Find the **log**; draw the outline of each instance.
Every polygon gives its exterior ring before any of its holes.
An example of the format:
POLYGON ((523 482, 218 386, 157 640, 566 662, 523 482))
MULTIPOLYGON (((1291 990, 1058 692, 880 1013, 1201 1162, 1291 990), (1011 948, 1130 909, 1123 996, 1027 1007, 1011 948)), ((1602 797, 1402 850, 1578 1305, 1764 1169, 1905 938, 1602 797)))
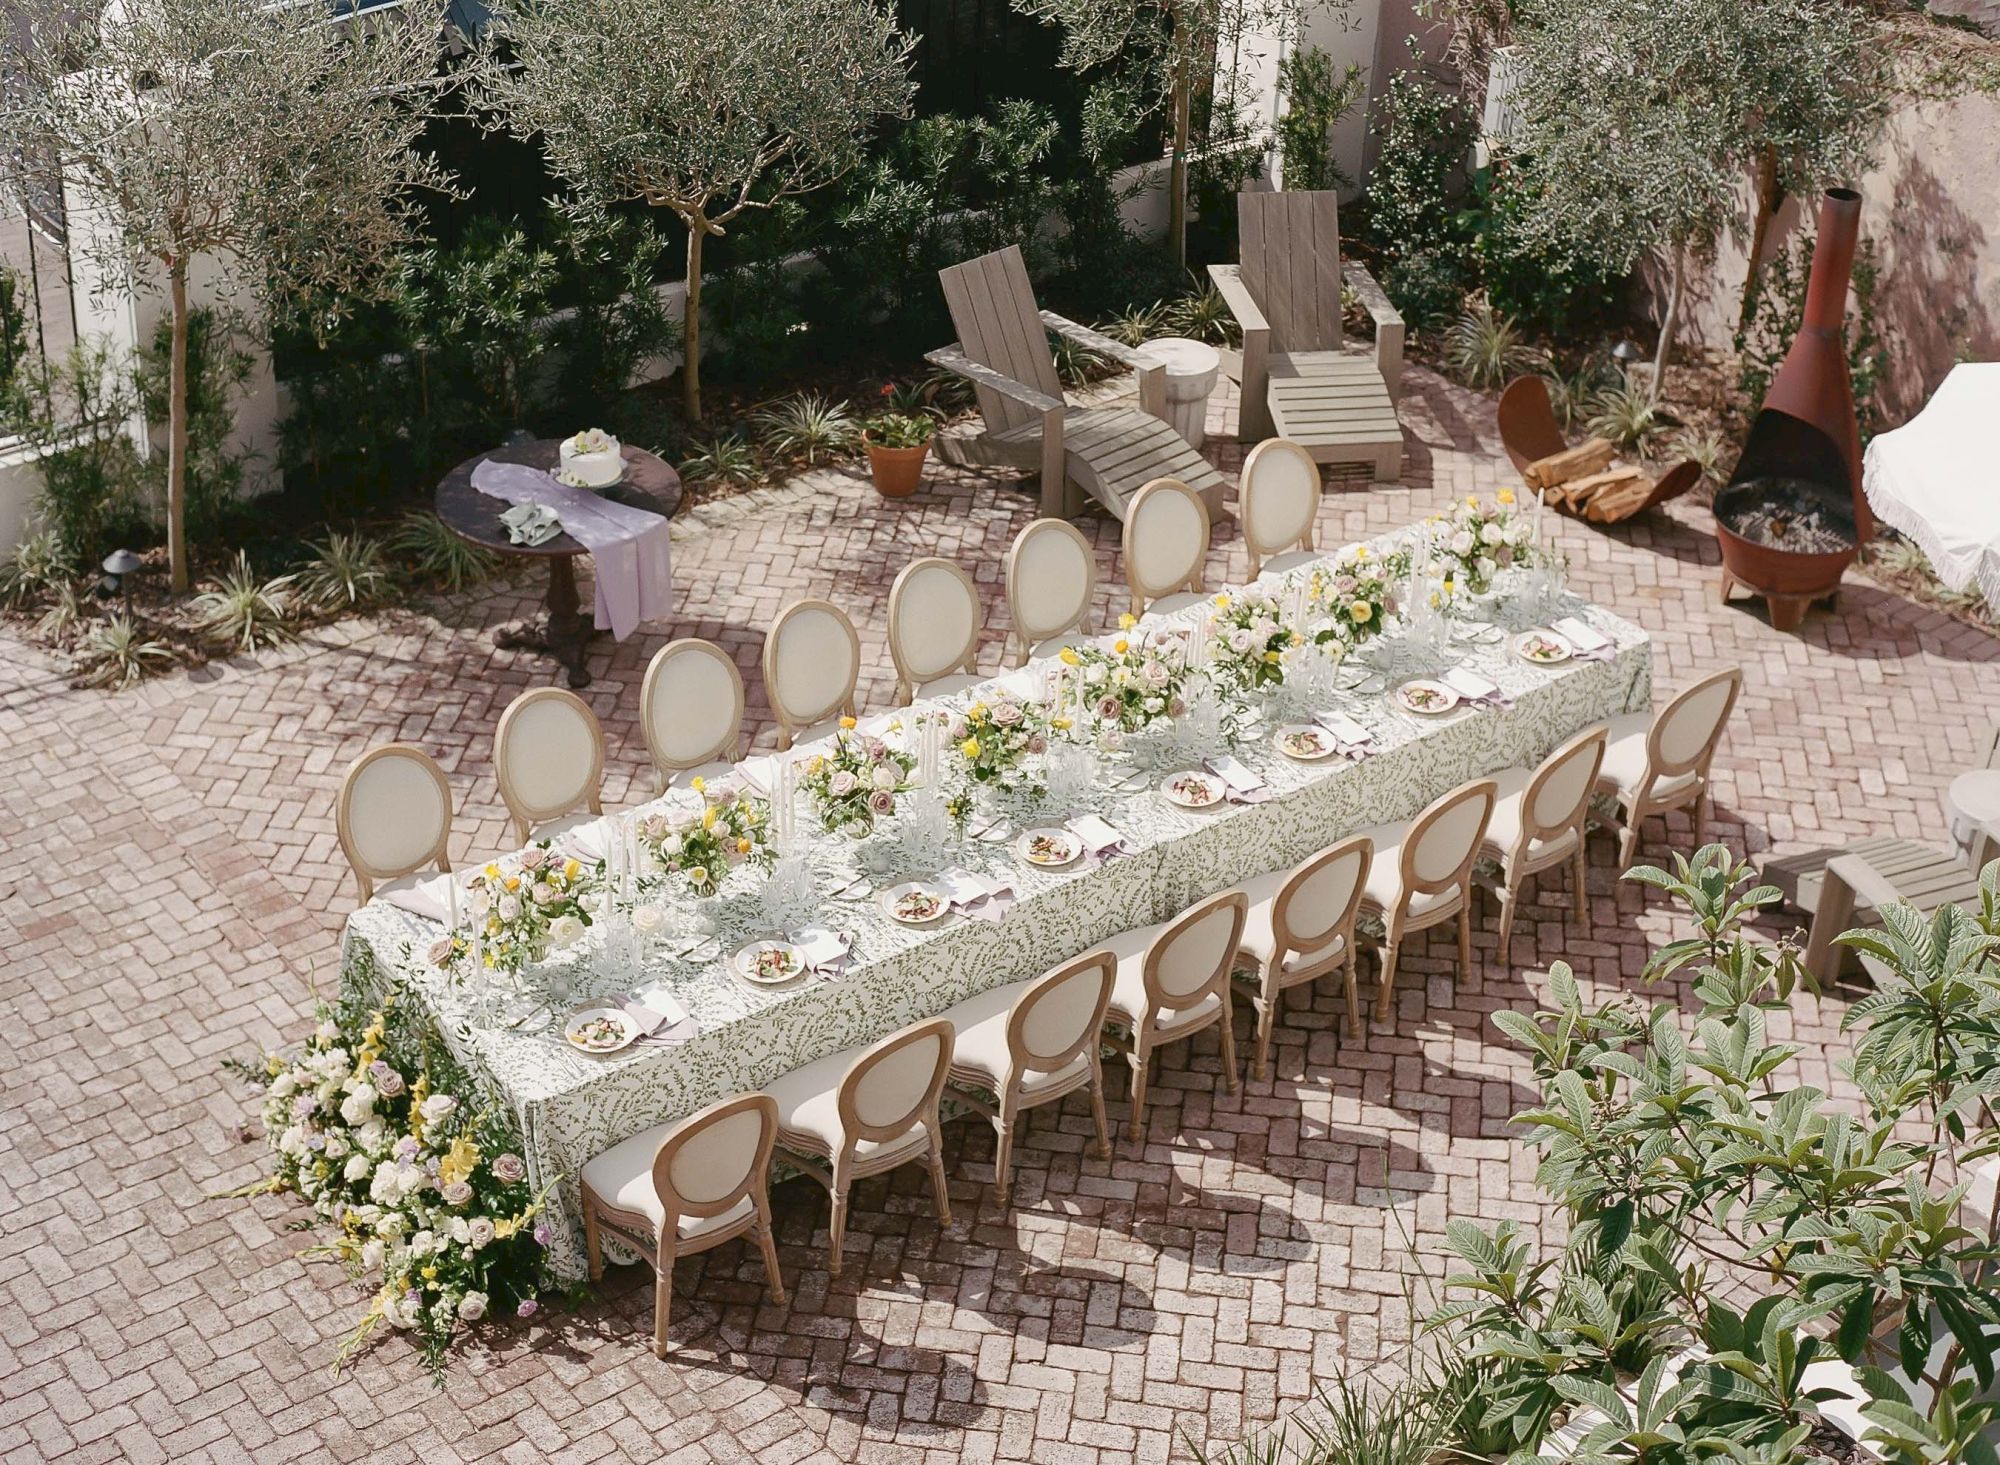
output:
POLYGON ((1598 523, 1615 523, 1630 517, 1648 505, 1652 498, 1653 485, 1642 475, 1624 484, 1606 488, 1594 495, 1585 508, 1586 519, 1598 523))
POLYGON ((1598 437, 1530 463, 1524 471, 1524 477, 1531 488, 1544 489, 1565 485, 1576 479, 1601 472, 1609 466, 1614 452, 1613 444, 1609 440, 1598 437))
POLYGON ((1597 518, 1589 510, 1600 497, 1637 484, 1645 492, 1650 492, 1650 483, 1638 469, 1633 467, 1619 467, 1578 478, 1564 484, 1559 491, 1573 512, 1583 512, 1587 518, 1597 518))

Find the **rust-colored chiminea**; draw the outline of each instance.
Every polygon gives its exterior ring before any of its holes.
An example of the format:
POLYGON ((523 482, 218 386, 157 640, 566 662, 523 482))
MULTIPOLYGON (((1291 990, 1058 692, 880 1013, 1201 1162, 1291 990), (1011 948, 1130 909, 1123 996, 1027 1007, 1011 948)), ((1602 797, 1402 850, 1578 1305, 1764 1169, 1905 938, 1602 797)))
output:
POLYGON ((1723 561, 1722 599, 1738 587, 1764 596, 1775 628, 1794 630, 1813 601, 1833 598, 1846 568, 1873 530, 1873 520, 1861 488, 1862 456, 1844 339, 1844 319, 1862 200, 1853 189, 1835 188, 1824 193, 1801 328, 1766 395, 1729 483, 1715 495, 1714 512, 1723 561))

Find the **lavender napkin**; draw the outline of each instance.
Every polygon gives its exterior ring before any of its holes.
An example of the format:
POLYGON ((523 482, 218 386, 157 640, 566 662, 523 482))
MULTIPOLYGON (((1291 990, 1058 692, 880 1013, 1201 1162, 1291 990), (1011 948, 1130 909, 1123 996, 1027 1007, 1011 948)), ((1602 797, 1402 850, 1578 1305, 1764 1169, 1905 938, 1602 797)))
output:
POLYGON ((1086 854, 1092 863, 1103 863, 1114 857, 1130 853, 1126 837, 1098 815, 1091 812, 1072 816, 1069 827, 1084 842, 1086 854))
POLYGON ((946 871, 938 877, 937 883, 946 893, 954 909, 968 917, 997 922, 1015 902, 1015 890, 1011 880, 1006 876, 986 877, 961 868, 946 871))
POLYGON ((1349 760, 1358 761, 1366 757, 1373 751, 1373 734, 1369 729, 1343 714, 1327 713, 1316 717, 1316 722, 1333 740, 1338 751, 1349 760))
POLYGON ((689 1015, 679 1002, 665 988, 653 987, 635 993, 620 1000, 619 1004, 638 1026, 643 1036, 652 1037, 664 1029, 674 1027, 687 1020, 689 1015))
POLYGON ((1610 661, 1616 656, 1616 644, 1577 617, 1572 616, 1559 619, 1553 623, 1553 628, 1562 634, 1571 644, 1575 658, 1588 661, 1610 661))
POLYGON ((798 948, 810 974, 822 981, 836 980, 843 974, 851 944, 844 934, 829 927, 817 924, 802 927, 790 934, 789 939, 798 948))
POLYGON ((1273 796, 1264 780, 1231 755, 1215 755, 1206 760, 1207 768, 1225 783, 1225 798, 1230 802, 1241 804, 1256 804, 1268 801, 1273 796))
POLYGON ((1463 667, 1454 667, 1444 673, 1441 679, 1469 703, 1498 710, 1505 710, 1513 707, 1513 699, 1501 690, 1496 683, 1463 667))

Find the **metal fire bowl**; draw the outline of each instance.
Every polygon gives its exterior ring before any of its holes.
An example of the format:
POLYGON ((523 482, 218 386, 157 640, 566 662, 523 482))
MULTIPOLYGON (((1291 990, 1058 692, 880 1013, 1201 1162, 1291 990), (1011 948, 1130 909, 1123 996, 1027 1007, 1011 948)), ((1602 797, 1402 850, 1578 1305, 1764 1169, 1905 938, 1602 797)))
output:
POLYGON ((1859 550, 1853 546, 1827 553, 1803 553, 1777 549, 1742 538, 1729 528, 1723 517, 1729 508, 1726 489, 1717 496, 1714 506, 1717 538, 1725 566, 1736 581, 1747 587, 1770 594, 1799 597, 1818 597, 1836 588, 1859 550))

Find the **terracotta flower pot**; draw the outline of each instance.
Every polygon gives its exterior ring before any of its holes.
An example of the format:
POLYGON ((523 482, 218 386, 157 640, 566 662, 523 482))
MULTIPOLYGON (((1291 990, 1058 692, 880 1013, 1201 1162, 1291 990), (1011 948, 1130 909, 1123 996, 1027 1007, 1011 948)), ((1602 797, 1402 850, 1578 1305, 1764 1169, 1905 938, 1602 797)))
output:
POLYGON ((885 497, 898 498, 912 495, 920 485, 925 461, 930 448, 929 442, 910 448, 887 448, 865 439, 872 479, 879 492, 885 497))

